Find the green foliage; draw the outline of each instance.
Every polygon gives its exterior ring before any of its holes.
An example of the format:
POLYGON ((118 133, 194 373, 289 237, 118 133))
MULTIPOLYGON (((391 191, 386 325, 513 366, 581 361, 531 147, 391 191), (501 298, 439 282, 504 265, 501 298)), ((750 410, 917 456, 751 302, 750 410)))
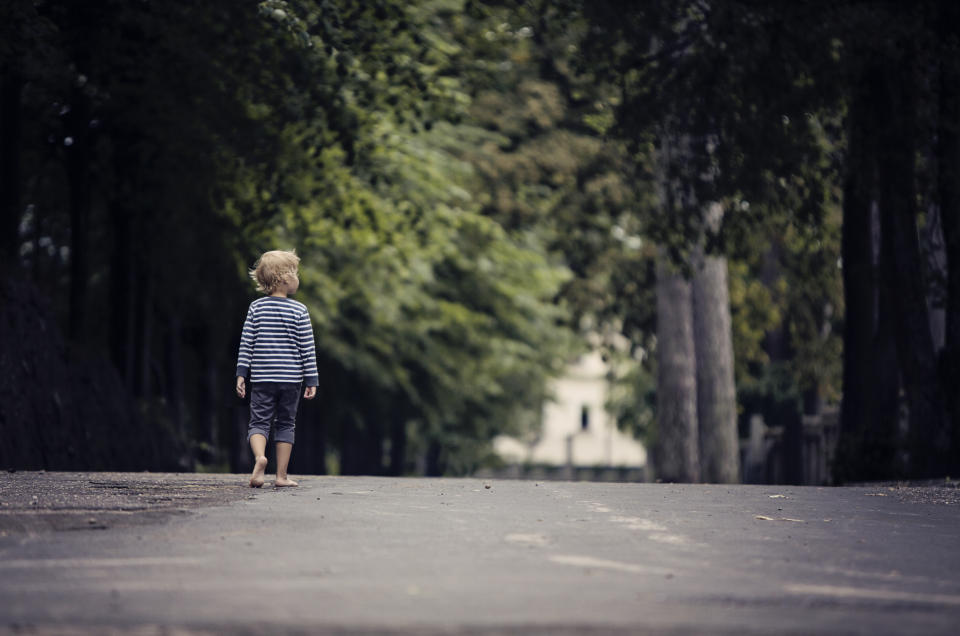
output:
POLYGON ((656 369, 647 368, 655 365, 655 360, 644 364, 632 358, 621 355, 612 354, 614 370, 608 400, 605 406, 615 420, 619 429, 629 433, 641 440, 649 448, 654 448, 657 439, 656 402, 656 369))
POLYGON ((769 426, 786 426, 799 420, 802 409, 802 397, 798 388, 793 371, 783 362, 773 362, 761 368, 759 375, 753 382, 738 387, 738 401, 742 408, 738 420, 740 436, 746 438, 749 434, 749 417, 754 414, 762 414, 765 422, 769 426))
MULTIPOLYGON (((445 70, 449 57, 460 50, 424 22, 433 14, 424 8, 382 3, 377 9, 347 4, 338 8, 339 37, 327 35, 339 63, 340 91, 355 137, 346 145, 312 119, 286 125, 275 175, 276 240, 297 247, 303 261, 302 293, 315 318, 322 379, 335 387, 351 387, 351 394, 333 390, 324 402, 333 416, 349 426, 358 412, 401 413, 419 425, 407 431, 443 448, 442 462, 449 470, 463 472, 483 455, 484 444, 499 432, 509 432, 525 410, 540 408, 529 396, 541 394, 546 376, 556 371, 569 345, 564 309, 552 302, 560 285, 570 277, 565 268, 546 260, 542 243, 532 231, 508 233, 495 221, 479 213, 472 167, 453 153, 473 131, 449 122, 469 100, 445 70), (448 121, 433 121, 441 113, 448 121)), ((283 23, 289 29, 309 29, 311 20, 283 23)), ((302 53, 309 63, 322 63, 313 48, 302 53)))

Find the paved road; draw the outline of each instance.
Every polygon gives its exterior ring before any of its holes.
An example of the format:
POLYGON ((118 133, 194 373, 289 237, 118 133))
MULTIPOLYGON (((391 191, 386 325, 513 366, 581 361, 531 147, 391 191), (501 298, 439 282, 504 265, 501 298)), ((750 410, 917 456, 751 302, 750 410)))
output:
POLYGON ((960 619, 960 491, 879 487, 825 488, 367 478, 363 477, 304 477, 298 489, 252 491, 243 487, 244 475, 186 475, 18 473, 4 476, 0 498, 0 633, 135 634, 672 634, 956 634, 960 619))

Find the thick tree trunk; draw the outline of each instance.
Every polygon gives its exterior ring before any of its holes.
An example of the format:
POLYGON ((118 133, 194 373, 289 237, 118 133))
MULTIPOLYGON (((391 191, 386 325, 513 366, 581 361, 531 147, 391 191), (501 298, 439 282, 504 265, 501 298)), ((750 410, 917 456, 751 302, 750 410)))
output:
MULTIPOLYGON (((692 284, 694 340, 695 344, 697 411, 701 479, 708 482, 735 483, 740 481, 739 449, 733 347, 726 257, 705 255, 698 251, 692 284)), ((718 215, 719 204, 712 204, 709 214, 718 215)))
POLYGON ((881 231, 884 250, 890 257, 884 261, 883 278, 893 283, 897 298, 896 311, 897 350, 910 411, 910 472, 913 477, 943 476, 948 466, 949 442, 945 406, 930 327, 919 250, 915 193, 915 96, 913 57, 907 44, 906 50, 890 56, 884 91, 879 101, 882 125, 878 141, 881 231))
MULTIPOLYGON (((947 285, 945 346, 941 358, 941 373, 945 387, 960 387, 960 66, 957 21, 960 17, 960 7, 955 3, 942 3, 939 9, 945 13, 940 16, 940 38, 941 44, 939 90, 939 116, 937 132, 938 199, 947 255, 947 285)), ((951 475, 960 472, 960 390, 947 390, 948 408, 951 421, 951 475)))
MULTIPOLYGON (((874 480, 901 478, 906 470, 897 456, 903 445, 900 432, 901 404, 900 362, 897 355, 896 334, 896 305, 898 301, 894 287, 890 281, 884 280, 877 287, 877 296, 873 348, 871 386, 874 396, 872 403, 873 420, 868 424, 860 455, 868 470, 861 479, 874 480)), ((880 221, 878 207, 873 203, 872 223, 876 229, 875 270, 880 271, 883 259, 880 232, 880 221)))
POLYGON ((67 135, 64 140, 65 145, 67 172, 70 188, 70 290, 69 299, 70 313, 69 334, 74 341, 82 341, 86 333, 86 309, 89 278, 88 245, 91 198, 90 175, 91 156, 88 123, 90 118, 89 101, 81 88, 76 88, 73 93, 70 113, 67 118, 67 135))
POLYGON ((663 481, 694 482, 700 481, 700 468, 697 409, 697 374, 693 327, 691 283, 660 257, 657 266, 656 294, 657 298, 657 348, 658 370, 657 397, 657 442, 655 452, 656 476, 663 481))
POLYGON ((110 328, 109 341, 113 363, 128 389, 133 386, 134 350, 134 258, 132 242, 132 215, 120 202, 113 202, 111 209, 111 215, 113 234, 113 243, 110 262, 110 295, 108 311, 110 328))
MULTIPOLYGON (((870 385, 876 297, 871 218, 871 176, 874 172, 867 146, 867 123, 865 119, 868 111, 869 86, 855 87, 848 117, 848 150, 843 195, 843 213, 841 247, 843 285, 845 306, 844 345, 840 439, 838 445, 834 478, 841 482, 860 478, 861 468, 859 458, 865 433, 874 419, 872 393, 870 385)), ((873 79, 865 76, 862 81, 867 84, 873 79)))
POLYGON ((151 273, 147 255, 141 255, 142 259, 138 259, 136 276, 137 294, 135 301, 134 321, 136 328, 134 336, 134 367, 133 394, 138 397, 145 398, 151 397, 151 367, 153 363, 152 354, 153 329, 154 325, 154 282, 151 273))
MULTIPOLYGON (((931 282, 925 291, 930 330, 935 352, 939 357, 945 348, 946 326, 946 307, 942 300, 947 293, 946 285, 942 286, 935 281, 942 280, 946 282, 948 278, 945 239, 940 208, 934 203, 929 203, 925 213, 925 218, 919 233, 919 241, 923 270, 931 282)), ((938 197, 932 185, 929 191, 917 198, 931 200, 938 197)), ((934 165, 933 152, 926 152, 925 160, 934 165)))
POLYGON ((164 334, 164 364, 165 376, 164 397, 166 398, 168 415, 181 443, 187 451, 183 460, 187 462, 186 468, 193 469, 194 460, 192 456, 191 434, 186 430, 186 419, 184 411, 184 365, 182 351, 182 321, 179 315, 173 313, 167 317, 167 322, 164 334))
POLYGON ((895 452, 898 444, 899 378, 894 341, 892 287, 888 280, 878 276, 881 262, 885 259, 875 198, 877 167, 874 137, 876 125, 871 116, 882 83, 882 70, 876 66, 866 68, 853 92, 847 126, 848 152, 843 189, 842 257, 845 309, 843 375, 843 394, 840 436, 833 472, 834 481, 840 482, 894 477, 895 452))
POLYGON ((22 79, 14 67, 0 68, 0 221, 0 270, 15 268, 19 260, 20 186, 20 128, 22 79))
MULTIPOLYGON (((696 361, 693 319, 693 294, 691 282, 677 269, 666 254, 662 252, 657 256, 656 271, 657 324, 657 431, 653 454, 654 474, 660 481, 697 482, 701 479, 698 430, 696 361)), ((690 136, 678 134, 667 125, 660 136, 657 163, 659 196, 665 223, 670 224, 669 218, 678 208, 689 210, 695 206, 693 191, 680 168, 690 163, 690 136)))

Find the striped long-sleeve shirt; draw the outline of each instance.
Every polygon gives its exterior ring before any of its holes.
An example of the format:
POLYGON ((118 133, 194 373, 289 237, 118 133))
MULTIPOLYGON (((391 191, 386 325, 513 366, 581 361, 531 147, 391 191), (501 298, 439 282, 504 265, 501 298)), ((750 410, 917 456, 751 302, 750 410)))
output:
POLYGON ((250 305, 243 329, 238 358, 236 376, 247 376, 249 372, 251 382, 303 382, 305 386, 318 386, 318 373, 316 365, 314 337, 308 310, 304 304, 290 298, 267 296, 253 301, 250 305))

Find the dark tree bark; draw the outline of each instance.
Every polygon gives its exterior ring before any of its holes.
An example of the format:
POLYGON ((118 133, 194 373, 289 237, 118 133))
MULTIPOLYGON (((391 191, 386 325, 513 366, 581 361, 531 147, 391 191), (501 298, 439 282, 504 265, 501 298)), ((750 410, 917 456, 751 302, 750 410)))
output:
POLYGON ((358 431, 359 425, 356 418, 353 414, 345 415, 339 427, 341 434, 338 441, 339 449, 339 463, 340 473, 346 475, 359 474, 358 462, 355 458, 357 454, 358 438, 359 438, 358 431))
POLYGON ((428 444, 425 460, 425 476, 430 477, 438 477, 443 476, 445 467, 442 458, 442 447, 439 441, 431 439, 428 444))
POLYGON ((700 480, 700 466, 697 410, 696 361, 694 344, 691 283, 662 259, 658 262, 656 287, 657 303, 657 345, 658 367, 657 400, 657 442, 655 450, 656 476, 663 481, 696 482, 700 480))
POLYGON ((406 415, 401 411, 397 411, 393 416, 391 423, 390 463, 388 473, 392 476, 402 476, 404 473, 407 443, 406 422, 406 415))
POLYGON ((17 70, 12 66, 0 68, 0 218, 3 222, 0 226, 0 270, 15 268, 19 260, 19 243, 18 238, 20 218, 20 132, 22 79, 17 70))
MULTIPOLYGON (((960 18, 960 7, 955 3, 941 3, 938 8, 942 13, 939 17, 939 36, 941 49, 939 75, 939 115, 937 131, 938 200, 947 256, 947 282, 945 346, 941 358, 941 372, 945 387, 960 387, 960 58, 960 30, 957 23, 960 18)), ((947 390, 951 440, 952 474, 960 471, 960 390, 947 390)))
POLYGON ((867 114, 869 106, 869 84, 874 78, 864 76, 862 86, 855 87, 849 110, 847 132, 848 148, 843 195, 843 215, 841 245, 844 298, 845 303, 844 346, 840 439, 836 459, 835 477, 841 481, 858 478, 860 471, 858 458, 865 434, 874 418, 870 385, 876 296, 871 223, 871 176, 874 172, 867 146, 867 114))
POLYGON ((89 278, 88 246, 91 198, 90 173, 91 152, 88 124, 90 117, 89 99, 79 87, 73 91, 70 111, 67 117, 67 134, 64 140, 70 195, 70 311, 69 333, 73 341, 82 341, 86 331, 86 309, 89 278))
POLYGON ((383 458, 384 444, 383 418, 378 409, 369 409, 367 415, 365 425, 367 429, 367 436, 364 461, 365 467, 364 474, 375 475, 380 475, 384 474, 383 458))
POLYGON ((343 474, 366 475, 383 475, 383 448, 384 436, 381 415, 378 408, 368 403, 363 410, 352 415, 353 423, 343 427, 343 438, 341 446, 341 468, 343 474))
MULTIPOLYGON (((877 286, 877 296, 873 353, 872 385, 873 393, 872 410, 873 418, 866 429, 861 451, 861 459, 866 462, 868 472, 861 477, 867 480, 902 478, 905 468, 898 458, 898 452, 902 447, 900 428, 901 399, 900 362, 897 355, 896 334, 896 310, 897 298, 892 285, 886 280, 877 286)), ((878 249, 875 269, 879 269, 881 261, 880 248, 878 249)), ((879 215, 875 215, 874 224, 879 227, 879 215)))
POLYGON ((893 288, 889 280, 878 275, 882 263, 890 257, 882 248, 882 235, 876 205, 877 174, 875 132, 877 124, 872 115, 874 106, 880 95, 883 79, 883 69, 872 65, 864 69, 852 91, 847 126, 848 150, 843 188, 842 256, 845 309, 843 375, 843 394, 840 437, 833 472, 834 481, 840 482, 893 477, 896 473, 895 457, 898 444, 899 376, 895 347, 893 288))
POLYGON ((945 475, 949 449, 946 413, 928 315, 918 238, 915 187, 915 149, 916 121, 914 56, 910 44, 906 43, 899 50, 891 51, 886 66, 884 89, 878 101, 879 117, 878 154, 881 229, 884 257, 882 273, 884 279, 892 283, 897 299, 895 316, 897 351, 910 413, 910 474, 916 478, 945 475))
MULTIPOLYGON (((324 416, 324 410, 317 403, 307 411, 312 415, 309 419, 313 429, 313 442, 311 450, 314 459, 313 464, 313 470, 314 474, 328 474, 328 469, 326 459, 327 448, 326 435, 326 420, 324 416)), ((319 400, 321 396, 318 395, 314 400, 319 400)))
POLYGON ((216 356, 218 347, 214 344, 210 326, 205 324, 198 330, 200 341, 196 346, 202 353, 199 388, 196 397, 196 428, 194 437, 203 443, 204 454, 196 459, 206 464, 216 464, 220 461, 219 442, 219 433, 217 429, 217 408, 220 401, 219 397, 231 389, 232 382, 224 383, 217 371, 216 356))
POLYGON ((186 429, 184 407, 184 375, 185 371, 182 350, 182 318, 174 312, 166 316, 166 327, 163 338, 164 344, 164 374, 165 378, 164 394, 167 404, 167 410, 174 429, 179 437, 180 443, 185 444, 187 452, 185 459, 191 470, 194 462, 190 441, 191 436, 186 429))
POLYGON ((133 341, 134 357, 134 369, 133 394, 138 397, 147 398, 151 397, 151 367, 153 363, 152 353, 153 333, 155 317, 154 313, 154 279, 150 272, 149 256, 145 254, 139 254, 135 266, 136 293, 134 309, 134 321, 135 329, 133 341))
POLYGON ((63 140, 66 162, 66 170, 69 186, 70 234, 69 335, 77 343, 86 337, 87 299, 89 280, 88 246, 91 203, 91 164, 92 158, 91 137, 89 124, 92 118, 90 98, 87 93, 86 78, 92 77, 91 62, 101 7, 96 3, 77 3, 69 6, 67 10, 72 28, 68 35, 70 52, 75 66, 74 82, 68 103, 69 111, 64 119, 65 133, 63 140))
POLYGON ((132 219, 132 214, 121 202, 114 202, 111 207, 111 216, 113 235, 113 242, 110 261, 110 304, 108 308, 110 329, 109 340, 111 355, 114 365, 129 390, 133 383, 134 347, 133 343, 134 325, 134 265, 132 219))

